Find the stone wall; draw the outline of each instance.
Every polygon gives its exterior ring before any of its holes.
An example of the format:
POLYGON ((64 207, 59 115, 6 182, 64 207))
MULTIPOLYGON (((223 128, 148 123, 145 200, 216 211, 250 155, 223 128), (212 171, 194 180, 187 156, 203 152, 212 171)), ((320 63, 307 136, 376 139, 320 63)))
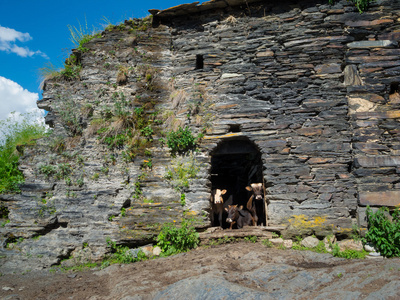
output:
POLYGON ((336 233, 349 232, 360 211, 360 224, 365 226, 364 206, 368 204, 393 206, 398 204, 398 164, 396 135, 398 130, 396 104, 398 100, 398 78, 399 5, 390 1, 378 1, 365 13, 361 14, 350 4, 341 1, 334 6, 324 5, 317 1, 297 2, 286 1, 278 3, 274 1, 248 6, 243 4, 238 11, 227 5, 218 8, 218 1, 210 1, 207 13, 196 7, 178 7, 155 13, 155 21, 172 27, 176 83, 185 82, 189 76, 206 87, 209 97, 213 99, 215 116, 212 129, 204 139, 204 146, 210 150, 223 140, 248 137, 262 152, 263 172, 269 206, 269 224, 298 224, 305 226, 331 225, 336 233), (200 56, 203 61, 203 69, 196 69, 196 60, 200 56), (195 13, 188 18, 181 9, 195 13))
POLYGON ((399 111, 399 75, 400 5, 394 1, 375 1, 364 15, 344 0, 331 6, 325 1, 264 1, 214 0, 201 5, 183 5, 163 11, 151 10, 154 22, 133 20, 106 29, 102 34, 85 45, 85 51, 73 50, 72 64, 83 66, 77 78, 59 76, 45 81, 43 97, 38 106, 49 111, 45 121, 55 129, 50 137, 37 141, 36 147, 26 148, 20 166, 26 179, 19 195, 0 195, 1 202, 8 207, 10 223, 0 230, 3 243, 12 243, 5 253, 1 268, 3 272, 20 266, 22 256, 30 267, 49 267, 70 256, 76 261, 99 260, 108 252, 106 239, 133 246, 152 242, 163 223, 193 218, 199 228, 211 226, 209 198, 212 188, 229 188, 235 203, 245 203, 248 196, 243 187, 255 181, 264 183, 268 208, 268 224, 289 226, 288 234, 314 233, 321 236, 331 233, 347 235, 358 219, 363 226, 365 205, 397 205, 400 193, 398 125, 399 111), (194 134, 205 133, 194 155, 172 157, 166 144, 167 132, 187 125, 194 134), (190 166, 195 170, 194 178, 188 178, 188 184, 170 177, 174 171, 190 166), (111 131, 123 141, 110 148, 111 131))

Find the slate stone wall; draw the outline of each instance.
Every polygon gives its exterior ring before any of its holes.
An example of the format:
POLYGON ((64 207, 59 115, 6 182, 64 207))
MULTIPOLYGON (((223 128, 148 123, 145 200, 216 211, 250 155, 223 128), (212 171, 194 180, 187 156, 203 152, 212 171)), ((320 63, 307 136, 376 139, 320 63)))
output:
POLYGON ((259 148, 262 154, 264 180, 267 194, 269 224, 282 224, 297 223, 299 217, 308 227, 322 218, 324 224, 330 224, 335 232, 348 232, 360 213, 359 224, 365 225, 364 206, 368 204, 393 206, 399 204, 398 143, 398 99, 399 81, 398 73, 399 55, 399 4, 392 1, 379 1, 372 5, 366 13, 360 14, 354 6, 343 1, 331 6, 315 1, 287 2, 258 3, 233 9, 229 7, 217 8, 187 16, 172 18, 167 13, 179 15, 179 7, 155 14, 155 20, 172 28, 172 45, 174 52, 174 77, 178 84, 187 81, 188 77, 205 86, 209 96, 213 99, 214 125, 206 136, 203 145, 210 150, 223 140, 246 136, 259 148), (203 69, 195 68, 199 55, 203 61, 203 69))

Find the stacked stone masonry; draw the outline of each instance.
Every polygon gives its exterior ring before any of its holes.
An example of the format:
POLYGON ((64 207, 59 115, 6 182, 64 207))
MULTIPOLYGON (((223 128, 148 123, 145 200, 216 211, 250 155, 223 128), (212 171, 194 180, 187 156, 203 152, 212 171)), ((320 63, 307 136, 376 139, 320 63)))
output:
MULTIPOLYGON (((210 190, 220 184, 243 187, 255 180, 262 181, 266 189, 268 225, 305 226, 317 235, 350 234, 353 224, 365 225, 365 206, 397 206, 400 202, 400 143, 399 139, 400 99, 400 2, 376 0, 363 15, 348 1, 337 1, 335 5, 328 5, 328 1, 229 1, 215 0, 204 3, 178 6, 164 11, 152 10, 153 25, 139 30, 135 21, 126 21, 124 25, 103 32, 102 36, 86 44, 87 52, 73 51, 81 63, 80 80, 46 80, 42 99, 37 106, 50 111, 45 120, 55 128, 52 137, 38 141, 36 147, 26 149, 21 164, 26 180, 19 195, 0 195, 10 212, 10 222, 1 230, 3 241, 26 238, 18 244, 19 251, 9 251, 2 270, 16 266, 13 257, 21 257, 20 253, 30 253, 36 256, 36 266, 49 267, 67 257, 92 260, 101 259, 107 251, 106 239, 110 238, 120 244, 139 245, 152 241, 164 222, 179 222, 184 218, 195 217, 198 227, 210 227, 210 190), (93 130, 94 119, 100 119, 121 100, 121 92, 132 110, 146 106, 148 115, 157 111, 162 118, 161 124, 153 124, 152 140, 147 147, 151 152, 151 167, 146 167, 149 157, 142 151, 130 162, 123 159, 125 148, 110 150, 93 130), (189 126, 194 134, 205 132, 198 153, 184 159, 195 161, 198 172, 187 188, 177 191, 166 175, 175 161, 164 142, 166 131, 189 126), (74 170, 70 176, 73 183, 83 178, 83 185, 69 185, 63 180, 46 176, 38 170, 44 164, 54 165, 67 164, 74 170), (69 111, 79 123, 81 134, 72 134, 72 125, 65 122, 65 111, 69 111), (64 154, 50 149, 55 139, 61 137, 66 143, 64 154), (235 175, 230 183, 222 174, 248 171, 242 177, 235 175), (123 66, 129 69, 127 78, 120 80, 117 75, 123 66), (146 70, 155 70, 150 81, 146 70), (230 162, 237 156, 241 163, 230 162)), ((238 198, 246 195, 242 190, 235 193, 238 198)))

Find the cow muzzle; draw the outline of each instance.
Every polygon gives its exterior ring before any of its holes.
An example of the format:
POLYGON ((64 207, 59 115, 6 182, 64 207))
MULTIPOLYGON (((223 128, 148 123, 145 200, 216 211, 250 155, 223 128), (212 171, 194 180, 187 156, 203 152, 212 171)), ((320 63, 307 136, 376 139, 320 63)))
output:
POLYGON ((227 223, 231 223, 234 221, 230 218, 227 218, 226 221, 227 223))

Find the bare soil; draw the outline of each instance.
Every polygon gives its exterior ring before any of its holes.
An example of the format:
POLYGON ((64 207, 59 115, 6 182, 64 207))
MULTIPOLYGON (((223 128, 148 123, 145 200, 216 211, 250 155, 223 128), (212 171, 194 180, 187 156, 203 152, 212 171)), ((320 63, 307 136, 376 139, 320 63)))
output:
POLYGON ((226 285, 226 289, 219 291, 234 299, 238 298, 237 290, 248 295, 248 299, 271 299, 277 297, 283 299, 314 299, 321 295, 326 299, 333 299, 336 294, 339 300, 344 294, 351 297, 347 299, 364 299, 379 292, 380 299, 398 299, 400 282, 396 280, 400 274, 400 261, 396 259, 378 259, 348 260, 335 258, 327 254, 320 254, 307 251, 283 250, 268 248, 260 243, 241 242, 237 243, 198 248, 189 252, 166 258, 160 258, 127 265, 113 265, 107 268, 73 273, 69 272, 50 273, 49 271, 33 271, 23 275, 7 275, 0 277, 0 299, 172 299, 185 299, 182 293, 192 292, 186 299, 213 299, 219 288, 198 290, 195 282, 205 282, 205 286, 215 284, 220 279, 223 283, 219 287, 226 285), (188 280, 193 283, 193 287, 187 284, 188 280), (206 297, 207 293, 214 296, 206 297), (383 287, 387 293, 382 293, 383 287))

